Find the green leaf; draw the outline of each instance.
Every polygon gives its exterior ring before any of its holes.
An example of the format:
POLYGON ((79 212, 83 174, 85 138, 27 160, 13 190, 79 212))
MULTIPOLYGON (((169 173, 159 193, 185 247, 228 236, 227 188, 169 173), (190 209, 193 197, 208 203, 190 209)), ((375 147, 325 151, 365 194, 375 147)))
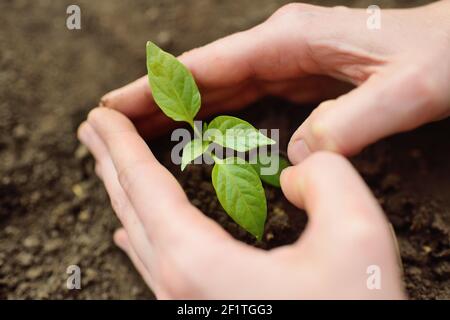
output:
POLYGON ((290 166, 289 161, 283 157, 276 154, 272 155, 258 155, 256 162, 253 166, 255 170, 259 175, 262 181, 266 183, 275 187, 280 187, 280 179, 281 171, 286 168, 290 166), (276 171, 273 173, 269 171, 276 171))
POLYGON ((228 116, 219 116, 212 120, 208 127, 205 138, 218 144, 224 147, 233 149, 239 152, 245 152, 253 149, 259 146, 274 144, 276 142, 261 133, 249 123, 236 117, 228 116))
POLYGON ((187 143, 183 149, 182 157, 181 170, 183 171, 187 165, 188 164, 203 154, 207 149, 209 145, 209 143, 205 141, 205 142, 200 139, 193 139, 187 143))
POLYGON ((156 45, 149 41, 146 46, 147 54, 147 66, 149 82, 155 102, 166 115, 176 121, 185 121, 193 125, 193 120, 200 107, 201 99, 197 86, 192 75, 188 69, 172 55, 160 49, 156 45))
POLYGON ((264 226, 267 214, 267 209, 265 193, 258 175, 251 165, 247 163, 241 164, 236 164, 237 158, 227 158, 221 163, 215 163, 212 173, 212 181, 220 203, 225 210, 235 222, 258 239, 261 240, 264 230, 264 226))

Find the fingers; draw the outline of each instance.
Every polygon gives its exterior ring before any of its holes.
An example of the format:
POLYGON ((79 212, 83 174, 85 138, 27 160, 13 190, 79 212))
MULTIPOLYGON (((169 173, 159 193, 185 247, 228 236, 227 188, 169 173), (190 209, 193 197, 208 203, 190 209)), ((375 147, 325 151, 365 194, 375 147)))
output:
POLYGON ((130 235, 130 240, 133 246, 140 254, 147 266, 153 265, 153 259, 152 248, 149 242, 144 228, 128 198, 119 183, 116 170, 106 147, 98 135, 89 123, 85 122, 80 126, 78 133, 79 138, 84 145, 86 145, 97 161, 96 170, 102 178, 114 210, 122 224, 130 235))
POLYGON ((89 149, 97 160, 97 167, 110 197, 114 209, 122 223, 126 232, 120 231, 115 235, 115 241, 126 252, 146 281, 152 288, 159 298, 169 298, 179 288, 172 289, 170 281, 177 277, 180 288, 192 272, 199 270, 198 264, 208 260, 210 253, 234 243, 231 238, 216 224, 207 218, 188 202, 178 183, 170 173, 157 162, 128 119, 116 111, 105 108, 97 108, 89 114, 88 121, 81 125, 78 134, 80 139, 89 149), (211 248, 203 248, 204 243, 209 243, 211 248))
POLYGON ((96 108, 88 115, 88 122, 103 141, 113 162, 121 188, 123 189, 143 225, 150 241, 153 245, 152 239, 157 239, 155 245, 166 245, 165 239, 170 241, 186 237, 191 238, 192 234, 223 236, 228 239, 223 230, 192 206, 177 181, 155 158, 146 144, 138 134, 129 120, 124 116, 116 111, 105 108, 96 108))
MULTIPOLYGON (((404 298, 400 277, 401 273, 397 261, 395 246, 387 220, 378 204, 363 181, 345 158, 336 154, 322 151, 314 154, 300 164, 286 169, 282 172, 281 185, 284 193, 288 199, 296 205, 305 208, 308 214, 309 220, 307 227, 296 245, 292 247, 292 253, 301 259, 301 264, 308 267, 313 273, 319 265, 331 271, 331 282, 337 288, 345 287, 351 281, 360 296, 370 298, 379 298, 384 295, 397 299, 404 298), (382 286, 382 291, 367 290, 367 271, 370 266, 375 266, 383 271, 382 286), (336 277, 337 274, 348 275, 341 277, 336 277)), ((356 295, 351 289, 346 294, 348 298, 356 295)))
POLYGON ((376 201, 363 181, 346 159, 338 155, 326 152, 318 152, 300 164, 286 169, 282 172, 281 179, 282 190, 289 201, 299 207, 305 208, 309 215, 310 225, 331 229, 347 228, 348 224, 373 222, 385 224, 384 216, 376 201))
POLYGON ((152 279, 148 270, 144 263, 141 260, 132 246, 128 237, 126 230, 122 228, 117 230, 114 234, 114 241, 118 247, 124 251, 128 256, 137 270, 149 287, 152 287, 152 279))
POLYGON ((122 112, 132 119, 150 115, 157 111, 156 105, 152 97, 148 82, 147 76, 143 76, 135 81, 120 88, 112 91, 103 96, 100 102, 100 106, 111 108, 122 112))
MULTIPOLYGON (((318 7, 303 5, 299 5, 286 17, 275 19, 270 19, 254 28, 225 37, 202 47, 184 53, 179 58, 191 71, 202 93, 202 100, 205 105, 213 105, 209 96, 230 96, 235 101, 234 106, 241 106, 249 101, 241 101, 236 89, 251 79, 276 81, 295 78, 306 75, 305 71, 300 67, 298 61, 309 61, 305 37, 289 31, 293 28, 305 27, 305 21, 311 18, 304 11, 316 11, 324 9, 318 7), (290 23, 285 23, 287 17, 290 23)), ((102 99, 101 105, 120 111, 132 119, 150 115, 157 112, 148 83, 147 77, 145 76, 132 83, 105 95, 102 99)), ((265 93, 257 88, 252 88, 252 101, 265 93)))
POLYGON ((293 164, 298 164, 314 151, 321 150, 329 150, 345 155, 353 155, 366 146, 386 136, 412 129, 437 118, 442 115, 443 109, 439 107, 438 95, 435 91, 437 87, 426 75, 425 71, 419 71, 414 67, 402 66, 387 74, 379 75, 370 79, 358 88, 335 100, 330 100, 320 104, 293 135, 288 147, 289 158, 293 164))

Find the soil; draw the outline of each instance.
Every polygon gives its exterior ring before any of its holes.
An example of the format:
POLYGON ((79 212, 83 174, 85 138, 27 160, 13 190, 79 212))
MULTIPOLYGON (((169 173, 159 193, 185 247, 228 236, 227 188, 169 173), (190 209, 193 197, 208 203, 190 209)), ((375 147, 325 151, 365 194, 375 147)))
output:
MULTIPOLYGON (((154 39, 175 54, 258 23, 286 1, 263 0, 256 1, 200 1, 194 0, 78 1, 82 14, 82 30, 70 31, 65 27, 66 9, 71 2, 42 0, 34 1, 15 1, 0 2, 1 29, 0 74, 0 298, 39 299, 84 299, 97 298, 144 299, 153 297, 127 258, 112 242, 112 233, 119 225, 110 207, 106 193, 93 171, 93 160, 75 138, 76 128, 103 93, 127 83, 145 73, 144 44, 149 39, 154 39), (82 269, 82 290, 66 289, 66 268, 74 263, 82 269)), ((406 288, 412 299, 450 299, 450 120, 444 120, 411 132, 386 139, 368 148, 352 160, 382 205, 396 232, 403 262, 406 288)), ((157 156, 178 178, 193 203, 237 238, 254 245, 254 241, 231 221, 218 204, 210 182, 210 168, 206 166, 190 166, 183 174, 169 162, 169 153, 172 146, 166 136, 150 143, 157 156)), ((269 214, 264 241, 256 245, 267 249, 294 242, 306 225, 306 216, 286 202, 280 190, 267 186, 269 214)), ((295 106, 280 100, 265 99, 238 115, 264 128, 283 128, 281 144, 285 146, 289 137, 314 106, 295 106)), ((381 7, 412 6, 424 1, 377 1, 381 7)), ((325 5, 340 4, 364 7, 371 1, 314 1, 325 5)))

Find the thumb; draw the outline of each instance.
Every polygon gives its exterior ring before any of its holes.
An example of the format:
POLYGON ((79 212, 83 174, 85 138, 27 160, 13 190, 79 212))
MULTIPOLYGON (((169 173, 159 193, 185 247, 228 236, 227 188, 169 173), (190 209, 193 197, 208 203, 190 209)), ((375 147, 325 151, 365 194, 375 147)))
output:
POLYGON ((395 246, 387 220, 378 204, 361 178, 344 157, 328 152, 317 152, 302 163, 284 170, 281 177, 281 185, 284 193, 289 200, 298 206, 304 207, 308 214, 309 220, 307 227, 295 246, 295 251, 306 264, 313 265, 316 273, 317 268, 322 268, 332 275, 332 282, 338 289, 346 286, 355 290, 354 294, 358 297, 365 294, 371 298, 380 298, 388 296, 396 299, 404 298, 401 281, 401 273, 399 268, 395 246), (374 265, 383 271, 383 276, 380 280, 383 290, 379 291, 368 290, 367 283, 367 268, 374 265))
POLYGON ((346 155, 352 155, 357 153, 366 146, 384 137, 400 132, 410 130, 428 122, 435 120, 442 116, 445 111, 439 99, 438 87, 423 71, 413 67, 404 66, 386 74, 376 74, 359 87, 335 100, 328 100, 319 105, 296 131, 292 137, 288 147, 289 158, 293 164, 297 164, 303 160, 312 152, 319 150, 327 150, 346 155))
POLYGON ((336 154, 328 152, 317 152, 299 165, 289 167, 283 171, 280 179, 283 192, 288 200, 298 207, 304 208, 307 212, 311 227, 318 224, 321 228, 327 226, 346 229, 353 223, 359 225, 380 226, 389 234, 387 222, 381 209, 365 183, 346 159, 336 154))

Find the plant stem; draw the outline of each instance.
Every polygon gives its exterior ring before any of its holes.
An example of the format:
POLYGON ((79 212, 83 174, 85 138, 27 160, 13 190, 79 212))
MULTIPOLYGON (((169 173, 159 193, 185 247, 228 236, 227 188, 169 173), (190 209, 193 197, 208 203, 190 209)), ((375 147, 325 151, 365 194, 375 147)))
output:
POLYGON ((197 136, 201 139, 202 138, 202 134, 201 133, 198 129, 193 122, 190 122, 191 127, 193 128, 194 134, 194 139, 196 135, 197 136))

